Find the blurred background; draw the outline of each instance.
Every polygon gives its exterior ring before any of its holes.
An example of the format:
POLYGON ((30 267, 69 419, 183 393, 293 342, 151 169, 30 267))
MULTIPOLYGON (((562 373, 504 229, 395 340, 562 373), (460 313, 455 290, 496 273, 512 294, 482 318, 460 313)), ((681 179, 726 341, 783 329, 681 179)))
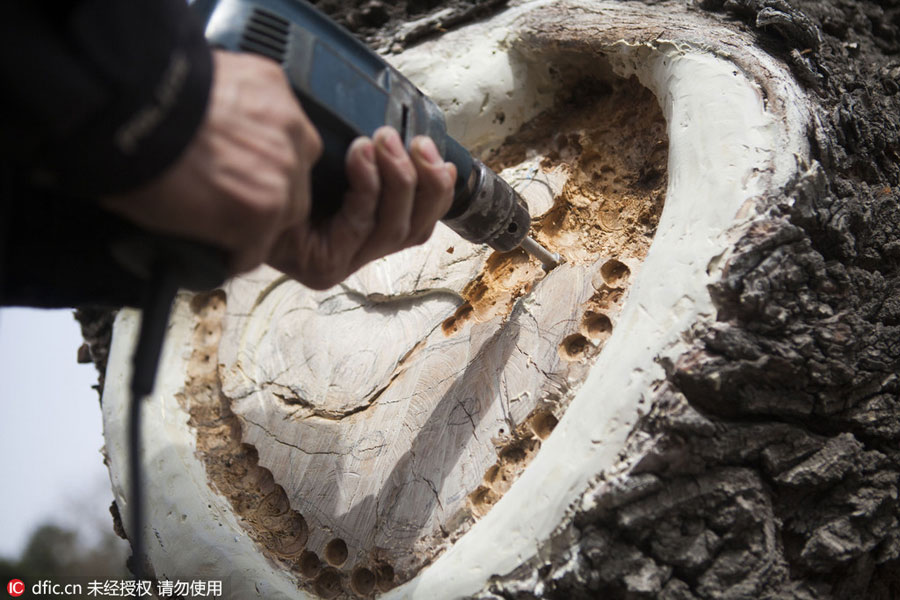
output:
POLYGON ((83 338, 71 310, 43 310, 8 308, 0 310, 0 474, 2 503, 0 511, 0 583, 16 577, 25 581, 71 575, 101 579, 126 577, 125 561, 130 552, 127 543, 115 536, 109 509, 113 497, 101 451, 103 444, 99 398, 96 390, 97 374, 93 364, 77 364, 77 354, 83 338))

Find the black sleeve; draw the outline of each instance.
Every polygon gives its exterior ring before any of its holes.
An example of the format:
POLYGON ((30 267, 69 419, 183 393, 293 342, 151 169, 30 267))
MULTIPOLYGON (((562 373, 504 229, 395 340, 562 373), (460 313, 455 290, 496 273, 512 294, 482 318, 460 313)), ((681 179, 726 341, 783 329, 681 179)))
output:
POLYGON ((212 79, 212 60, 200 24, 184 0, 19 0, 5 4, 0 27, 0 76, 4 82, 0 98, 0 304, 54 307, 93 304, 112 306, 139 304, 145 282, 113 260, 112 245, 137 233, 135 226, 99 208, 91 199, 139 186, 176 161, 203 120, 212 79))
POLYGON ((116 307, 141 305, 146 291, 147 281, 125 267, 113 257, 113 247, 124 240, 134 239, 141 234, 137 227, 92 203, 23 184, 16 176, 0 168, 0 187, 25 200, 0 206, 0 305, 42 307, 46 308, 92 306, 116 307))
POLYGON ((86 198, 123 191, 147 181, 170 165, 187 145, 204 115, 212 74, 211 57, 200 24, 184 0, 95 0, 71 1, 29 0, 6 3, 0 26, 0 76, 3 80, 3 92, 0 96, 0 157, 36 184, 86 198))

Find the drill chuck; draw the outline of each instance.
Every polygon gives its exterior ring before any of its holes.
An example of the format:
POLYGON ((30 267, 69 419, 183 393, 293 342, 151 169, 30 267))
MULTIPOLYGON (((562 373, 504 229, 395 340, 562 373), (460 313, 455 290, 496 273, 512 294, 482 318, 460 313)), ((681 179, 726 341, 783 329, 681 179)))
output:
POLYGON ((472 169, 465 187, 457 193, 453 206, 442 221, 464 239, 477 244, 487 244, 497 251, 506 252, 518 247, 528 233, 530 226, 530 216, 526 205, 517 193, 502 179, 489 169, 479 160, 473 159, 472 169))

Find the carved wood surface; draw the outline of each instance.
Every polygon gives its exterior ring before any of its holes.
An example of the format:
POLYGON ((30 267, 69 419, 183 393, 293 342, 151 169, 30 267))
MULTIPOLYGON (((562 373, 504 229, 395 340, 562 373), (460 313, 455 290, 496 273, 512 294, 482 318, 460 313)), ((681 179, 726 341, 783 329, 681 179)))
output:
POLYGON ((270 270, 234 281, 225 291, 228 301, 218 353, 224 395, 240 424, 242 442, 251 445, 309 528, 306 550, 327 559, 329 543, 347 546, 334 566, 349 569, 388 563, 402 581, 438 552, 447 536, 457 536, 508 489, 564 410, 567 391, 586 374, 584 364, 611 334, 630 281, 649 245, 662 207, 666 156, 663 122, 654 98, 635 83, 588 92, 528 124, 524 133, 507 140, 500 158, 511 166, 503 174, 523 191, 542 241, 565 256, 566 262, 548 274, 522 251, 500 255, 464 242, 442 226, 428 244, 379 261, 332 290, 314 293, 270 270), (607 124, 619 115, 617 128, 607 124))

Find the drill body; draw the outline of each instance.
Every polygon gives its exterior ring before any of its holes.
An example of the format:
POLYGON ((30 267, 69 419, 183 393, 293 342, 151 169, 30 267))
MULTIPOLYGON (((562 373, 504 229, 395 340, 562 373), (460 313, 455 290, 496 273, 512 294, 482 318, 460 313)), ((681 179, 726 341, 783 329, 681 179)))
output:
POLYGON ((526 205, 512 188, 447 134, 444 116, 440 108, 405 77, 348 32, 304 0, 194 0, 193 6, 205 23, 207 39, 212 46, 239 52, 251 52, 265 56, 281 64, 295 93, 323 140, 323 155, 312 171, 313 218, 323 218, 337 211, 347 185, 344 169, 346 151, 355 138, 362 135, 371 136, 378 127, 388 125, 396 129, 407 148, 415 135, 426 135, 433 139, 444 159, 454 163, 458 172, 452 207, 441 220, 466 240, 502 251, 509 251, 519 246, 528 233, 530 218, 526 205))

